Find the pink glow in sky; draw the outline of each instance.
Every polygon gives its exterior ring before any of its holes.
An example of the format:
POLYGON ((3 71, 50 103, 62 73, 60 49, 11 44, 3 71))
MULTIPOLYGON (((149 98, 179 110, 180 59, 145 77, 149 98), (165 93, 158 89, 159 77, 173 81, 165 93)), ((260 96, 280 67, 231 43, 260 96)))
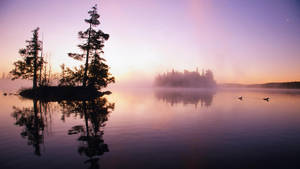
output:
POLYGON ((65 63, 69 66, 74 66, 80 64, 67 57, 67 53, 78 51, 77 46, 79 42, 77 32, 88 27, 83 21, 88 16, 87 11, 97 2, 101 16, 101 23, 100 27, 104 32, 109 33, 111 37, 106 44, 104 56, 111 67, 111 71, 118 81, 144 80, 149 81, 158 73, 170 70, 173 68, 182 71, 186 69, 193 70, 197 68, 212 69, 218 82, 259 83, 273 81, 291 81, 300 80, 300 3, 295 0, 167 0, 103 0, 99 1, 91 0, 1 0, 0 5, 0 55, 1 59, 0 72, 7 72, 12 68, 12 64, 18 57, 18 49, 24 47, 26 39, 30 38, 32 30, 39 25, 45 45, 44 52, 50 55, 54 71, 59 72, 59 65, 65 63))

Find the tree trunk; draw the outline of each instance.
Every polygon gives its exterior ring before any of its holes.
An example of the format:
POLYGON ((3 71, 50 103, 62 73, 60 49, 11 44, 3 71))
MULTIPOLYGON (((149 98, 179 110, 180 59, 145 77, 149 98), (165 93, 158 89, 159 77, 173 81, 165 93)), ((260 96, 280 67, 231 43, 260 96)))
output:
POLYGON ((87 76, 88 64, 89 55, 90 43, 91 29, 91 22, 90 25, 89 29, 88 44, 87 49, 86 60, 85 67, 83 81, 83 87, 86 87, 87 76))
MULTIPOLYGON (((39 86, 45 85, 43 84, 42 83, 42 76, 43 62, 43 47, 42 45, 41 52, 41 57, 40 55, 41 59, 40 60, 41 62, 39 72, 39 76, 40 74, 39 79, 39 86)), ((42 44, 43 46, 43 43, 42 44)))
POLYGON ((37 86, 37 52, 35 52, 34 57, 34 68, 33 83, 33 88, 34 90, 37 86))
POLYGON ((33 88, 34 90, 37 86, 37 73, 38 65, 37 67, 38 52, 39 48, 38 35, 37 31, 38 33, 38 28, 37 28, 34 33, 33 40, 33 45, 34 55, 33 53, 34 61, 34 66, 33 64, 34 68, 33 83, 33 88))

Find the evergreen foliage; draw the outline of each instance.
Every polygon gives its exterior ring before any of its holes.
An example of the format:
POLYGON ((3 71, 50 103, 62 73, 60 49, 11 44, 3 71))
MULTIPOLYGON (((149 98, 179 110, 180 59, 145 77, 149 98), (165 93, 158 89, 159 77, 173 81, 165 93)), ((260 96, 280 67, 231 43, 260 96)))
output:
POLYGON ((80 66, 80 67, 73 70, 69 68, 63 70, 63 76, 60 81, 60 85, 77 85, 81 84, 84 87, 94 87, 101 90, 101 87, 106 87, 109 83, 113 83, 114 79, 109 72, 109 65, 105 64, 105 60, 100 56, 103 52, 104 42, 109 39, 109 34, 104 33, 101 29, 96 29, 96 27, 101 24, 99 20, 100 16, 97 12, 97 7, 96 5, 87 13, 90 15, 90 19, 85 19, 85 23, 89 24, 89 28, 87 30, 78 32, 79 39, 83 42, 77 46, 84 52, 82 53, 68 53, 69 57, 73 58, 73 59, 81 61, 85 59, 85 64, 80 66))
POLYGON ((9 72, 12 76, 12 80, 19 79, 17 78, 28 79, 33 80, 33 88, 37 88, 37 82, 38 76, 42 76, 38 73, 38 71, 43 64, 44 61, 39 56, 38 58, 39 53, 41 50, 41 43, 42 43, 39 39, 39 33, 38 35, 39 28, 37 28, 31 32, 33 32, 33 37, 29 40, 26 41, 27 45, 26 47, 19 50, 19 54, 20 54, 22 58, 14 63, 14 68, 9 72))
POLYGON ((59 81, 59 86, 78 86, 82 83, 84 74, 84 68, 82 64, 79 68, 77 68, 75 66, 75 70, 73 70, 67 67, 67 69, 63 63, 61 66, 62 71, 60 80, 59 81))

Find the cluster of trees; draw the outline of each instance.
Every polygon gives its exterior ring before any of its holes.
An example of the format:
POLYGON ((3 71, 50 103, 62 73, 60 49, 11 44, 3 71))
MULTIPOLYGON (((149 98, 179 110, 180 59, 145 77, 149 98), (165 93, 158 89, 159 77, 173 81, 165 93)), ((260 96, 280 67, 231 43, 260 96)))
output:
MULTIPOLYGON (((79 67, 72 69, 61 64, 62 72, 59 81, 59 86, 81 86, 85 88, 77 87, 51 87, 37 88, 40 86, 48 86, 50 77, 47 71, 47 63, 43 55, 42 49, 43 43, 39 39, 39 28, 34 29, 32 39, 26 41, 27 46, 19 51, 21 58, 14 63, 14 68, 9 72, 13 80, 20 78, 33 80, 33 88, 35 92, 41 89, 53 88, 57 90, 74 89, 85 89, 90 87, 98 90, 115 81, 114 77, 109 72, 109 66, 105 63, 105 59, 101 57, 103 53, 104 42, 109 39, 109 35, 96 28, 100 23, 100 16, 97 12, 97 6, 94 6, 88 13, 90 17, 84 21, 88 24, 87 30, 78 32, 78 36, 82 43, 78 45, 83 53, 68 53, 69 57, 84 62, 79 67)), ((78 148, 78 152, 90 158, 84 163, 90 163, 90 168, 99 168, 98 163, 99 157, 109 150, 103 139, 104 129, 108 116, 114 109, 114 103, 110 103, 106 98, 102 97, 93 98, 89 96, 88 99, 81 98, 76 101, 64 100, 58 102, 62 109, 62 120, 72 115, 84 118, 85 125, 77 125, 68 131, 68 135, 76 134, 80 135, 78 139, 81 143, 78 148)), ((28 140, 28 145, 33 145, 36 155, 41 155, 40 146, 44 141, 44 131, 46 127, 45 118, 42 113, 43 101, 33 98, 33 107, 20 109, 15 107, 12 115, 16 120, 15 125, 22 127, 21 135, 28 140)), ((77 90, 78 93, 83 90, 77 90)), ((46 112, 46 108, 43 110, 46 112)))
POLYGON ((97 7, 96 5, 88 12, 90 16, 88 19, 84 19, 88 26, 87 30, 78 32, 79 39, 81 39, 83 43, 78 45, 83 53, 68 53, 69 57, 80 61, 84 60, 84 65, 79 66, 79 68, 74 68, 74 71, 70 68, 66 68, 65 65, 61 65, 62 71, 60 82, 60 86, 72 85, 70 86, 77 85, 81 85, 84 87, 94 87, 98 89, 105 87, 110 83, 114 83, 115 81, 114 77, 109 73, 109 66, 105 63, 105 59, 100 56, 103 52, 104 42, 109 39, 109 34, 104 33, 101 29, 96 29, 96 27, 101 24, 99 20, 100 16, 97 12, 97 7))
MULTIPOLYGON (((72 69, 64 66, 66 65, 61 65, 62 71, 59 81, 59 86, 74 86, 93 87, 97 89, 104 87, 106 87, 109 83, 113 83, 115 80, 113 76, 109 73, 109 66, 105 63, 105 59, 100 56, 103 52, 104 42, 109 39, 109 34, 104 33, 104 32, 96 27, 101 24, 99 20, 100 16, 97 12, 97 6, 95 5, 88 13, 90 17, 84 21, 88 24, 87 30, 78 32, 79 39, 83 42, 77 46, 81 49, 82 53, 69 53, 68 56, 76 60, 83 61, 85 62, 77 68, 72 69)), ((26 41, 27 45, 24 49, 20 49, 19 53, 23 57, 14 63, 14 69, 10 73, 12 76, 12 80, 20 78, 25 79, 29 79, 33 81, 33 89, 37 88, 38 84, 41 86, 43 85, 47 85, 47 77, 47 73, 42 73, 47 69, 42 67, 46 63, 42 55, 42 41, 39 40, 39 28, 36 28, 33 32, 33 36, 31 39, 26 41)))
POLYGON ((156 86, 165 87, 196 87, 194 88, 201 87, 215 87, 216 83, 214 79, 213 72, 210 70, 206 70, 205 73, 203 69, 201 76, 197 69, 196 71, 190 71, 184 70, 184 73, 172 70, 173 71, 162 74, 158 75, 155 79, 155 84, 156 86))

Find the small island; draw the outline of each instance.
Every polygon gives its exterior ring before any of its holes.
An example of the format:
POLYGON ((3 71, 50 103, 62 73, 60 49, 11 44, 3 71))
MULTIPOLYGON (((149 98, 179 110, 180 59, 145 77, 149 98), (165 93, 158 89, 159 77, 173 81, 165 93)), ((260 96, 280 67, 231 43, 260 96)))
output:
POLYGON ((39 27, 33 30, 33 34, 31 39, 26 41, 27 45, 18 51, 21 57, 18 61, 14 62, 14 68, 9 72, 12 77, 12 80, 19 79, 23 79, 32 80, 32 88, 20 90, 21 96, 33 99, 50 100, 83 100, 101 96, 105 94, 109 94, 111 92, 100 92, 101 89, 105 87, 110 83, 114 83, 115 79, 109 72, 109 67, 105 62, 106 60, 102 57, 103 53, 104 42, 109 39, 109 34, 104 33, 104 32, 96 27, 101 24, 99 20, 100 16, 97 12, 97 4, 88 11, 89 18, 84 20, 88 25, 86 30, 78 32, 78 36, 81 42, 78 46, 82 53, 68 53, 68 56, 78 61, 83 63, 78 67, 71 68, 67 67, 63 64, 61 66, 62 71, 56 86, 51 86, 50 81, 51 69, 46 69, 52 65, 47 66, 47 63, 43 55, 43 43, 39 38, 39 27))
POLYGON ((175 71, 174 69, 170 72, 165 72, 167 73, 159 74, 155 79, 155 83, 154 81, 155 86, 160 87, 179 87, 198 88, 211 88, 216 87, 216 82, 214 79, 213 71, 209 70, 204 71, 203 69, 201 74, 200 74, 197 67, 196 71, 192 71, 184 70, 184 72, 175 71))

